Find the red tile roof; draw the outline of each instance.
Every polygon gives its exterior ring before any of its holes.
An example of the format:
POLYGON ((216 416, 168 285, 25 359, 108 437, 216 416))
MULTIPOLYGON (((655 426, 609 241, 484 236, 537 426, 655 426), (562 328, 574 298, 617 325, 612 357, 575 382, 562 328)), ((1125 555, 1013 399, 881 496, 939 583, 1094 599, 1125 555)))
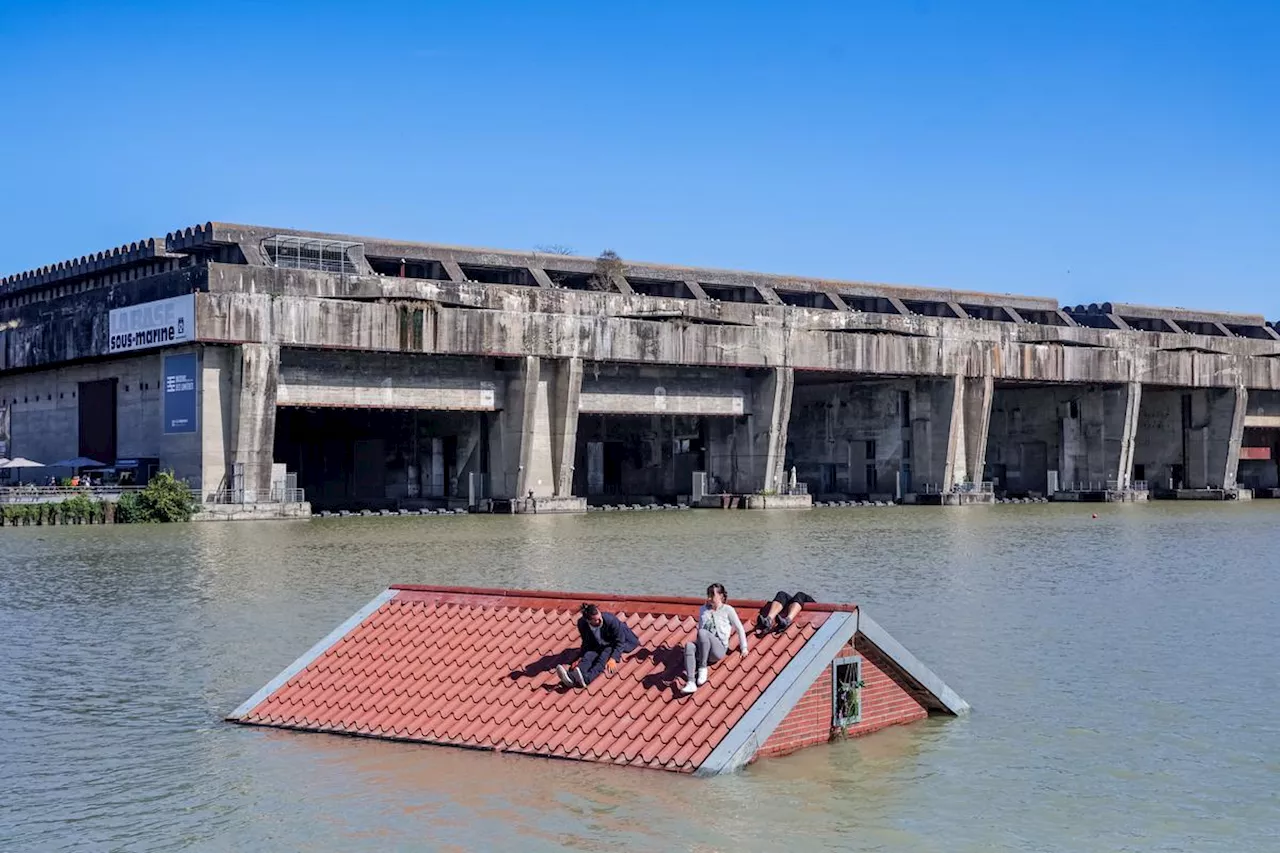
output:
MULTIPOLYGON (((853 611, 851 606, 811 605, 783 636, 750 637, 750 655, 743 661, 736 650, 711 671, 709 681, 690 698, 677 694, 683 675, 683 645, 691 636, 701 599, 640 598, 397 585, 383 603, 262 700, 232 719, 250 724, 391 738, 692 772, 696 770, 833 611, 853 611), (592 601, 623 619, 637 634, 641 647, 627 656, 614 676, 600 676, 586 691, 561 688, 553 668, 574 658, 580 643, 576 622, 581 601, 592 601)), ((751 622, 762 601, 733 602, 744 622, 751 622)))

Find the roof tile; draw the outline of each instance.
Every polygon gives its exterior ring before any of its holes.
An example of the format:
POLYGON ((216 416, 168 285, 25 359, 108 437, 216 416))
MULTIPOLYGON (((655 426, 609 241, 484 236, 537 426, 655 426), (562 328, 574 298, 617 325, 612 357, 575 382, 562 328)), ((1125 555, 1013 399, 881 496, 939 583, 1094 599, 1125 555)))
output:
POLYGON ((786 635, 754 638, 746 661, 734 653, 711 670, 709 682, 690 697, 676 693, 683 680, 683 646, 695 627, 696 601, 631 599, 605 605, 636 631, 642 647, 625 658, 615 675, 601 677, 585 691, 563 689, 553 671, 557 663, 570 663, 580 642, 576 627, 578 596, 559 597, 533 592, 495 594, 488 591, 404 588, 239 720, 246 723, 323 731, 356 733, 687 771, 695 770, 827 618, 828 611, 805 612, 786 635))

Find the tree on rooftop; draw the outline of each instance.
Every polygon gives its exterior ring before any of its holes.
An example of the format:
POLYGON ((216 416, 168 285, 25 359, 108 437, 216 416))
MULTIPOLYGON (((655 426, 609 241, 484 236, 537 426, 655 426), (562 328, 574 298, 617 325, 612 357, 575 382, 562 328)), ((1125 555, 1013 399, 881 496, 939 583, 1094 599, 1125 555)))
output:
POLYGON ((606 249, 597 257, 595 271, 590 280, 591 286, 594 290, 609 291, 614 289, 614 280, 622 276, 624 268, 622 260, 616 252, 610 249, 606 249))

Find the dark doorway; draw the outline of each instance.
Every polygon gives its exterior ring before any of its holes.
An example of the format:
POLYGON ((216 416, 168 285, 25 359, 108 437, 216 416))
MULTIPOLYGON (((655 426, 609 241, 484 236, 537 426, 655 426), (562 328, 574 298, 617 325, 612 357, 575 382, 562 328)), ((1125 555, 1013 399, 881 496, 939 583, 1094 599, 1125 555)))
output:
POLYGON ((108 465, 113 465, 117 459, 117 397, 118 379, 110 379, 78 383, 78 454, 108 465))

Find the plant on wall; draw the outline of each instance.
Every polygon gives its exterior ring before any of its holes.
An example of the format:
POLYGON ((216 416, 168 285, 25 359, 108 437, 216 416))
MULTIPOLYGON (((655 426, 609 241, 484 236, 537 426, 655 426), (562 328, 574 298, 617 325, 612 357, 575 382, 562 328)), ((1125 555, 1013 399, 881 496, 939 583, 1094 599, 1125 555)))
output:
POLYGON ((833 729, 833 737, 842 740, 849 738, 849 729, 860 721, 861 705, 861 690, 866 685, 860 677, 860 667, 856 661, 836 665, 836 674, 834 708, 836 725, 833 729))

